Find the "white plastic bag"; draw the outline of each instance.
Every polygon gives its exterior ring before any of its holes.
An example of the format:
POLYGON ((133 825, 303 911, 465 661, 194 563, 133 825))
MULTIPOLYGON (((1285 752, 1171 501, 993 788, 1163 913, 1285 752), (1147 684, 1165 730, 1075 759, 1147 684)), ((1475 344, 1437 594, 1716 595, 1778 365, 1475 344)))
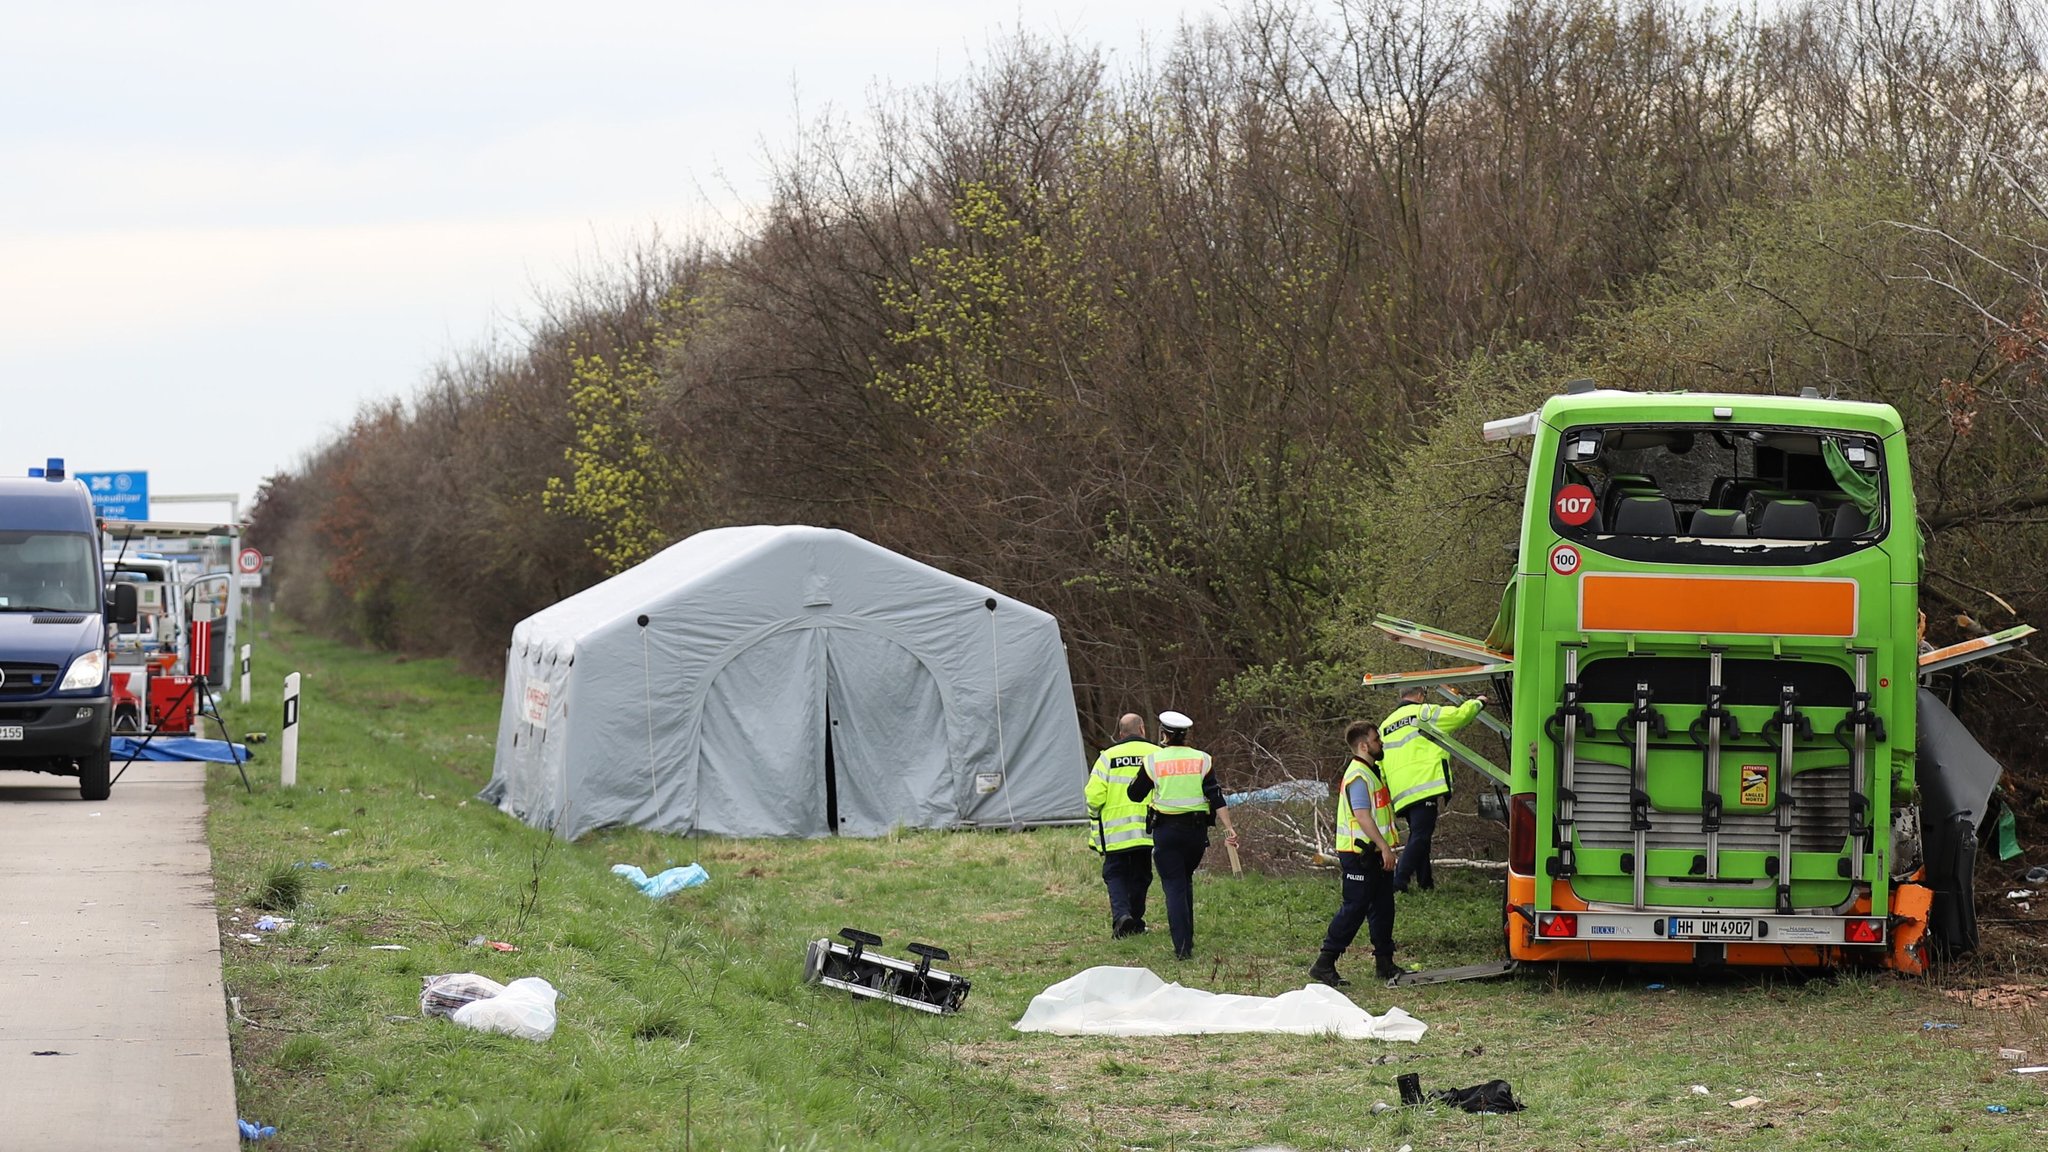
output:
POLYGON ((537 976, 513 980, 499 995, 474 1001, 457 1009, 450 1017, 455 1023, 482 1031, 504 1033, 536 1041, 545 1041, 553 1035, 557 1021, 556 1008, 557 992, 548 981, 537 976))
POLYGON ((455 1012, 473 1002, 493 998, 505 992, 505 986, 475 973, 456 973, 424 977, 421 998, 422 1015, 452 1017, 455 1012))

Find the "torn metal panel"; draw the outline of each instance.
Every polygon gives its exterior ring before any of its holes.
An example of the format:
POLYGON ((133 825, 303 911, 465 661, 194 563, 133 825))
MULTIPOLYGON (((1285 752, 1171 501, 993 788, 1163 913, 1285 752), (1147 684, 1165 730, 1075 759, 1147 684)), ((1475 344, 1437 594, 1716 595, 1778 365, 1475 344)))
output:
POLYGON ((1972 951, 1978 939, 1974 902, 1974 867, 1980 828, 1990 813, 1991 796, 2002 774, 2002 767, 1934 694, 1923 688, 1916 694, 1918 779, 1921 791, 1922 831, 1928 882, 1935 895, 1928 925, 1936 948, 1946 956, 1972 951))
POLYGON ((1493 648, 1483 640, 1380 613, 1375 619, 1374 627, 1403 645, 1458 659, 1495 663, 1512 661, 1512 654, 1493 648))
POLYGON ((1513 673, 1513 663, 1484 664, 1389 673, 1365 673, 1361 681, 1364 686, 1377 687, 1401 684, 1436 684, 1486 680, 1513 673))
POLYGON ((2032 625, 2020 624, 1991 635, 1978 637, 1924 653, 1918 659, 1919 670, 1922 675, 1948 669, 1984 658, 2001 654, 2012 650, 2038 630, 2032 625))
POLYGON ((1417 721, 1416 728, 1423 736, 1442 747, 1453 759, 1489 777, 1504 787, 1512 787, 1509 773, 1434 725, 1424 721, 1417 721))

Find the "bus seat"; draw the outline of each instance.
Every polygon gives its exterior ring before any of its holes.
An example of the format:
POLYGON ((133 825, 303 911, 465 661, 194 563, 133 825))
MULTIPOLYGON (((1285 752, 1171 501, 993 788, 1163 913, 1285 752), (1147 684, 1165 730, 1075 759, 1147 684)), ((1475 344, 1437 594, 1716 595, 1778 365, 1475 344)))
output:
POLYGON ((1630 471, 1624 471, 1624 475, 1608 477, 1608 491, 1604 497, 1609 509, 1618 508, 1622 502, 1631 496, 1663 496, 1663 492, 1649 476, 1637 476, 1630 471))
POLYGON ((1852 503, 1845 503, 1837 507, 1829 535, 1834 538, 1845 538, 1860 535, 1869 530, 1870 525, 1868 517, 1859 507, 1852 503))
POLYGON ((1647 536, 1676 535, 1678 529, 1676 513, 1670 501, 1661 497, 1645 496, 1630 496, 1623 499, 1616 514, 1613 530, 1616 534, 1647 536))
POLYGON ((1823 539, 1818 507, 1809 500, 1772 499, 1764 508, 1755 533, 1760 538, 1811 540, 1823 539))
POLYGON ((1690 535, 1705 538, 1747 537, 1749 533, 1748 517, 1743 513, 1733 509, 1703 508, 1694 513, 1690 522, 1690 535))
POLYGON ((1627 500, 1635 498, 1664 499, 1663 493, 1655 488, 1633 487, 1625 489, 1611 490, 1604 505, 1607 529, 1611 531, 1617 531, 1616 525, 1621 507, 1627 500))

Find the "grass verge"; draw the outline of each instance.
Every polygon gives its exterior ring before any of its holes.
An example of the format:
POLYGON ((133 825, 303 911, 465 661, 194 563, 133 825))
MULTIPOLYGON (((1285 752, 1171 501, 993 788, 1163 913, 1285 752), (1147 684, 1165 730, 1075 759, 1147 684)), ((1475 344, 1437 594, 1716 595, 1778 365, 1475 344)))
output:
MULTIPOLYGON (((1233 1149, 1268 1142, 1308 1148, 1632 1149, 2037 1148, 2048 1142, 2043 1086, 2007 1072, 1995 1050, 2013 1046, 2048 1064, 2048 1001, 2030 997, 1963 999, 1943 980, 1568 973, 1406 990, 1397 1001, 1432 1026, 1419 1046, 1273 1036, 1071 1040, 1010 1031, 1033 994, 1091 964, 1139 964, 1199 988, 1265 995, 1298 986, 1337 897, 1331 875, 1198 878, 1198 961, 1176 965, 1163 934, 1109 941, 1101 883, 1080 831, 902 835, 867 841, 686 840, 618 829, 562 845, 472 799, 490 773, 498 689, 438 661, 410 661, 322 642, 277 623, 256 640, 258 683, 306 673, 299 787, 278 788, 275 743, 262 747, 252 796, 225 767, 210 775, 209 804, 226 982, 246 1018, 231 1024, 241 1114, 280 1126, 277 1147, 332 1149, 961 1149, 1233 1149), (803 943, 846 926, 948 947, 975 987, 959 1017, 939 1019, 819 991, 801 983, 803 943), (459 971, 548 978, 561 991, 559 1032, 545 1044, 480 1034, 417 1013, 421 977, 459 971), (1530 1110, 1498 1118, 1428 1110, 1370 1111, 1408 1070, 1431 1089, 1508 1078, 1530 1110), (607 872, 615 861, 659 868, 696 860, 713 882, 657 903, 607 872), (302 877, 291 929, 259 946, 242 942, 258 906, 290 895, 278 867, 302 877), (471 945, 477 937, 516 944, 517 954, 471 945)), ((1482 873, 1456 870, 1432 893, 1402 898, 1397 928, 1406 958, 1435 966, 1498 955, 1500 885, 1482 873)), ((275 725, 275 695, 228 715, 237 731, 275 725)), ((1352 995, 1374 1011, 1395 1000, 1362 982, 1352 995)))

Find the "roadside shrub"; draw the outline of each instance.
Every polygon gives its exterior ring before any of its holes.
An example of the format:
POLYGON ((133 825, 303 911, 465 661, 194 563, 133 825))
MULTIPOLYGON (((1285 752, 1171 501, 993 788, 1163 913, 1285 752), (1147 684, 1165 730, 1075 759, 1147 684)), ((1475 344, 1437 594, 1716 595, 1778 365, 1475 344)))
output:
POLYGON ((266 866, 252 903, 259 909, 277 912, 289 911, 298 905, 304 894, 305 876, 289 863, 280 861, 266 866))

